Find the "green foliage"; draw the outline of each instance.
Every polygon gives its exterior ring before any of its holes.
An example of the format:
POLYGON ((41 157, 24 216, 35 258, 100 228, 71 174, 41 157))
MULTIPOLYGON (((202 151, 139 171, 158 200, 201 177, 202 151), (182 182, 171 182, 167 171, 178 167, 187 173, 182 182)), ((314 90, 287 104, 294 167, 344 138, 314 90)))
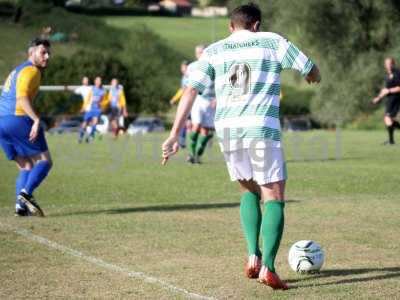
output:
POLYGON ((133 30, 130 38, 121 56, 126 65, 130 66, 129 75, 129 79, 132 84, 130 92, 135 101, 135 111, 154 112, 161 111, 167 109, 170 97, 178 85, 179 71, 178 67, 183 57, 167 46, 165 45, 164 41, 144 25, 133 30))
POLYGON ((0 17, 7 16, 5 17, 9 16, 8 17, 13 15, 15 11, 15 7, 12 3, 8 1, 4 2, 0 1, 0 17))
MULTIPOLYGON (((85 75, 91 78, 98 76, 103 77, 103 83, 109 83, 112 78, 119 78, 124 87, 130 112, 141 112, 156 113, 167 109, 170 96, 178 84, 176 77, 170 75, 179 72, 178 67, 181 59, 179 55, 167 47, 161 39, 146 27, 140 27, 131 32, 127 37, 127 41, 124 45, 124 49, 118 52, 110 51, 102 51, 98 49, 82 50, 70 57, 55 57, 45 72, 43 83, 48 84, 67 84, 73 82, 80 83, 80 78, 85 75)), ((70 94, 64 94, 56 100, 54 94, 44 94, 39 103, 43 110, 51 114, 63 112, 76 113, 79 107, 71 98, 70 94)))
POLYGON ((125 36, 125 30, 116 30, 108 26, 102 21, 93 17, 84 16, 70 13, 62 8, 54 7, 51 2, 43 0, 33 3, 29 1, 23 5, 23 11, 21 21, 22 25, 26 27, 34 27, 39 29, 38 31, 44 27, 51 26, 53 33, 57 32, 61 32, 68 35, 75 35, 78 43, 84 46, 99 48, 106 48, 110 51, 110 48, 115 48, 114 50, 122 49, 122 42, 125 36))
POLYGON ((383 110, 382 108, 377 110, 372 113, 363 113, 358 115, 356 119, 355 119, 350 123, 346 125, 346 129, 361 130, 384 130, 385 128, 383 121, 384 109, 383 110))
POLYGON ((313 91, 309 90, 302 90, 289 85, 282 85, 282 98, 280 104, 280 111, 281 115, 299 115, 310 114, 310 102, 313 95, 313 91))
POLYGON ((121 29, 130 30, 139 27, 143 24, 152 29, 154 32, 163 37, 171 48, 185 56, 186 59, 190 60, 194 60, 194 49, 197 44, 208 44, 224 38, 229 35, 228 22, 227 18, 217 18, 213 19, 205 18, 177 17, 105 17, 104 19, 107 24, 113 27, 121 29))
POLYGON ((361 115, 372 111, 374 108, 371 104, 372 97, 378 92, 378 85, 382 82, 383 71, 381 67, 382 54, 372 50, 371 52, 355 57, 353 62, 349 64, 347 69, 340 65, 335 69, 333 64, 326 61, 321 64, 321 68, 323 75, 323 82, 320 87, 316 92, 316 97, 313 98, 312 103, 311 110, 316 118, 320 121, 327 124, 344 123, 351 121, 361 115))
POLYGON ((132 7, 143 6, 150 4, 155 3, 155 1, 143 0, 126 0, 124 6, 132 7))
MULTIPOLYGON (((118 78, 125 89, 129 111, 133 113, 156 113, 166 110, 169 106, 167 102, 179 84, 179 64, 184 57, 167 46, 162 39, 145 26, 136 26, 132 29, 116 29, 108 25, 102 19, 74 14, 53 5, 53 1, 38 1, 34 3, 22 0, 18 3, 23 6, 23 14, 20 23, 27 29, 37 28, 38 33, 44 26, 51 26, 54 32, 61 32, 69 36, 73 34, 77 35, 77 42, 61 43, 54 43, 53 57, 43 77, 43 84, 54 85, 79 83, 83 75, 93 78, 100 75, 106 85, 114 76, 118 78), (63 45, 60 53, 59 45, 63 45)), ((68 93, 42 93, 36 102, 38 110, 43 114, 77 113, 81 104, 80 99, 68 93)))

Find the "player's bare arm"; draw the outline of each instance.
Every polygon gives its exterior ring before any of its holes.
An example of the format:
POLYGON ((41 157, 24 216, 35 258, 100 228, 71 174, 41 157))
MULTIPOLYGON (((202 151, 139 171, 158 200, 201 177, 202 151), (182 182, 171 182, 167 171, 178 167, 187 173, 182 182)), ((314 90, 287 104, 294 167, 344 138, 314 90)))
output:
POLYGON ((381 89, 381 90, 378 96, 375 97, 372 102, 375 104, 379 103, 384 97, 391 93, 393 93, 389 90, 395 89, 399 89, 398 93, 399 91, 400 93, 400 87, 396 87, 394 88, 389 88, 391 89, 385 88, 381 89))
POLYGON ((386 89, 388 90, 388 94, 391 94, 400 93, 400 86, 396 86, 394 87, 386 89))
POLYGON ((190 111, 193 105, 195 99, 197 95, 197 90, 189 86, 185 90, 181 99, 179 103, 174 123, 169 136, 162 145, 162 149, 164 162, 171 156, 175 154, 178 150, 179 146, 178 145, 179 131, 185 125, 186 118, 190 111))
POLYGON ((30 100, 28 96, 24 96, 22 97, 18 97, 17 101, 22 108, 26 113, 33 121, 33 123, 29 138, 30 141, 34 141, 36 139, 38 132, 40 124, 40 119, 38 115, 33 108, 30 100))
POLYGON ((380 92, 378 96, 373 99, 373 103, 375 104, 380 102, 384 97, 390 94, 393 94, 400 93, 400 86, 395 86, 397 87, 387 88, 383 88, 380 92))

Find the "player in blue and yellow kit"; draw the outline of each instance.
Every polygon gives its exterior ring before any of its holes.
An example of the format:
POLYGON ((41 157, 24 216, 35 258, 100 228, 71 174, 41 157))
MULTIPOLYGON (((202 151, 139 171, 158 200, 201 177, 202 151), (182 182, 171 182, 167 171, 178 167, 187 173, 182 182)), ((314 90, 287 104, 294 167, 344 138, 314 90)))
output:
POLYGON ((107 94, 105 104, 104 106, 110 106, 110 120, 113 134, 115 138, 117 138, 120 130, 123 129, 123 122, 119 125, 121 116, 123 118, 128 116, 128 113, 126 103, 126 99, 124 91, 123 86, 119 84, 118 79, 113 78, 111 82, 111 86, 109 91, 107 94))
POLYGON ((28 60, 17 67, 10 73, 4 85, 0 98, 0 145, 8 159, 16 162, 19 172, 16 181, 16 215, 21 216, 35 215, 40 216, 44 216, 43 212, 33 197, 33 192, 42 182, 52 167, 51 157, 48 149, 43 130, 40 126, 40 120, 32 105, 39 89, 41 78, 41 71, 47 67, 48 62, 50 55, 50 44, 48 40, 36 38, 30 43, 28 53, 28 60))
POLYGON ((94 86, 92 86, 90 91, 84 101, 81 111, 84 112, 84 120, 82 124, 80 129, 78 142, 81 143, 85 135, 87 125, 91 125, 90 135, 86 138, 86 142, 90 142, 94 139, 96 131, 96 127, 104 105, 105 101, 106 92, 102 85, 102 80, 100 76, 96 77, 94 82, 94 86))

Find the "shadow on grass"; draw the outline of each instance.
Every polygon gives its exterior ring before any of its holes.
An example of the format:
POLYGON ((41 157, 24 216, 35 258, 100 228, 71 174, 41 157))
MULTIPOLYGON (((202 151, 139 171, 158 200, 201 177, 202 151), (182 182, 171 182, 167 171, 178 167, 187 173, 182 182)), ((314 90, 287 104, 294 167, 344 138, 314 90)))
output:
POLYGON ((305 275, 303 278, 286 280, 287 283, 301 283, 297 286, 295 285, 290 288, 302 288, 320 286, 325 286, 341 284, 349 284, 354 283, 388 279, 393 278, 400 277, 400 267, 384 267, 382 268, 371 268, 349 269, 340 269, 324 270, 317 274, 311 275, 305 275), (306 281, 325 278, 334 277, 340 277, 360 275, 379 272, 384 273, 384 274, 351 278, 346 278, 324 283, 308 284, 300 284, 306 281))
MULTIPOLYGON (((238 207, 240 203, 238 202, 231 202, 229 203, 218 203, 178 204, 159 205, 149 206, 130 207, 122 208, 116 208, 97 210, 79 211, 75 212, 63 213, 51 214, 50 217, 67 216, 85 215, 108 214, 118 214, 135 213, 158 212, 184 211, 199 210, 220 209, 238 207)), ((286 200, 287 203, 296 203, 302 200, 286 200)))
POLYGON ((359 160, 363 160, 370 159, 367 157, 339 157, 337 158, 331 157, 329 158, 308 158, 288 159, 287 158, 286 163, 307 163, 330 162, 335 162, 346 161, 359 160))

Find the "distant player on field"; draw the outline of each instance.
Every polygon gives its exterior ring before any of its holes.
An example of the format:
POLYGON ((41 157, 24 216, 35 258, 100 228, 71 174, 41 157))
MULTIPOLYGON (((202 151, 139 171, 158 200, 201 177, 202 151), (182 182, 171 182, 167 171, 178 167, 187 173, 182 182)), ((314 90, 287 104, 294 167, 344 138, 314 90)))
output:
POLYGON ((178 133, 198 93, 203 91, 211 82, 215 82, 217 104, 215 120, 215 128, 231 179, 238 182, 241 192, 240 217, 248 248, 248 261, 245 266, 245 273, 250 278, 258 277, 260 282, 277 289, 287 289, 286 284, 281 281, 275 270, 275 259, 284 229, 284 196, 285 182, 287 178, 285 161, 282 149, 279 115, 280 73, 285 69, 298 70, 309 83, 320 81, 319 71, 312 61, 290 42, 277 34, 269 32, 259 32, 261 13, 257 6, 249 4, 235 8, 231 14, 230 29, 232 33, 229 37, 213 44, 205 49, 197 65, 197 71, 190 73, 189 82, 179 106, 174 124, 169 137, 162 145, 164 162, 178 150, 178 133), (260 232, 263 240, 261 253, 258 242, 260 232), (264 212, 260 207, 260 198, 264 203, 264 212))
POLYGON ((183 94, 185 88, 187 84, 188 77, 187 70, 189 64, 188 61, 185 60, 181 62, 180 69, 182 75, 181 79, 181 83, 179 88, 176 92, 174 96, 171 98, 170 103, 172 105, 179 102, 183 94))
MULTIPOLYGON (((180 87, 172 98, 171 97, 170 104, 173 105, 179 102, 183 94, 185 88, 187 84, 188 77, 188 73, 187 71, 189 63, 189 62, 185 60, 181 63, 180 68, 181 74, 182 74, 180 87)), ((181 129, 179 139, 179 146, 183 148, 187 147, 186 146, 186 136, 187 132, 191 130, 191 122, 190 115, 189 115, 185 126, 181 129)))
POLYGON ((33 197, 33 193, 46 177, 52 166, 52 161, 45 138, 43 130, 40 126, 40 118, 33 108, 32 104, 39 90, 41 78, 41 73, 47 66, 50 55, 50 44, 48 40, 37 38, 30 43, 28 51, 28 60, 17 67, 10 73, 4 85, 0 98, 0 145, 8 159, 16 162, 19 172, 16 181, 16 216, 27 216, 31 215, 44 216, 43 212, 33 197))
POLYGON ((87 126, 90 126, 90 134, 86 138, 86 142, 90 142, 95 138, 96 130, 96 126, 98 122, 100 116, 102 112, 102 108, 105 100, 106 92, 102 85, 102 80, 99 76, 95 78, 94 84, 91 88, 87 96, 84 101, 81 111, 84 112, 84 119, 80 129, 79 134, 78 142, 81 143, 85 136, 87 126))
POLYGON ((82 85, 75 89, 74 92, 76 94, 81 96, 83 101, 85 99, 86 99, 88 95, 91 90, 90 81, 89 83, 89 78, 86 76, 85 75, 82 79, 82 85))
POLYGON ((119 130, 124 128, 120 124, 120 118, 128 117, 128 112, 127 110, 125 92, 124 94, 123 86, 119 84, 118 80, 114 77, 111 82, 111 87, 106 97, 106 102, 105 106, 110 106, 110 119, 112 130, 114 137, 117 138, 119 133, 119 130))
MULTIPOLYGON (((191 112, 191 116, 192 126, 190 136, 190 141, 188 162, 193 163, 200 163, 200 159, 206 148, 208 141, 212 138, 213 134, 212 131, 214 127, 214 120, 216 104, 215 96, 214 81, 209 81, 206 86, 203 87, 201 92, 199 92, 194 102, 191 112)), ((198 68, 199 60, 205 48, 205 45, 198 45, 195 49, 196 59, 198 60, 188 65, 188 76, 190 77, 192 72, 196 72, 198 68)))
POLYGON ((400 106, 400 71, 395 66, 395 62, 394 58, 389 57, 385 59, 384 64, 386 73, 385 82, 385 88, 381 89, 379 95, 373 99, 373 103, 375 104, 379 103, 382 99, 386 97, 386 102, 384 120, 384 124, 386 125, 388 133, 388 141, 383 144, 391 145, 395 144, 394 137, 394 133, 395 129, 400 129, 400 123, 397 121, 395 119, 398 113, 400 106))

